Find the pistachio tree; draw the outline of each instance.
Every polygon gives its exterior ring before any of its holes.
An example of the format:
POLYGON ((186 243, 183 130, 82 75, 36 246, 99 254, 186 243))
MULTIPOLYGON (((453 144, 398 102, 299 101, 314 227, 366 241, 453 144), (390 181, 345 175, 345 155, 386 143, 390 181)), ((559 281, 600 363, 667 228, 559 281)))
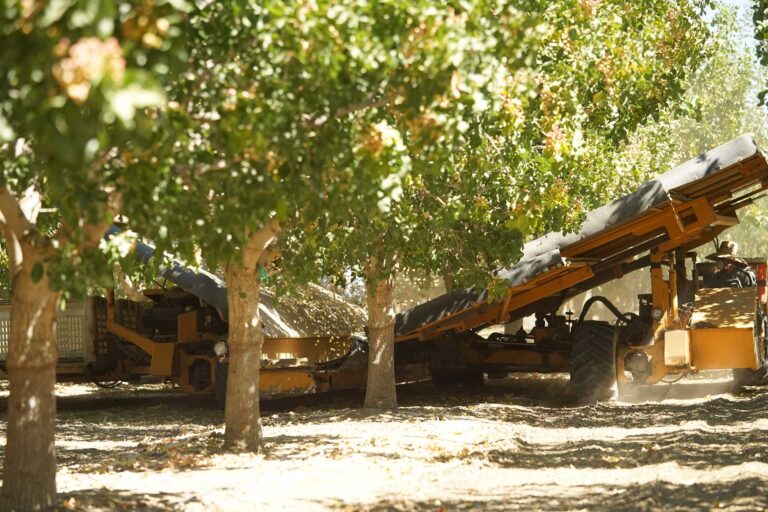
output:
MULTIPOLYGON (((443 96, 448 110, 455 108, 446 86, 455 68, 444 65, 449 58, 458 59, 470 49, 484 53, 492 42, 491 35, 475 40, 464 36, 464 27, 476 20, 467 9, 439 9, 431 2, 357 0, 350 3, 277 1, 268 3, 214 2, 190 15, 190 70, 172 86, 167 118, 174 127, 174 146, 159 165, 166 180, 155 192, 165 198, 172 215, 157 217, 150 206, 135 205, 125 211, 140 232, 155 239, 160 248, 191 259, 199 254, 210 268, 222 268, 228 286, 229 369, 225 415, 225 447, 258 451, 261 445, 258 397, 262 333, 259 312, 259 288, 266 280, 275 278, 273 261, 278 257, 280 278, 302 283, 323 275, 324 268, 311 253, 324 253, 333 232, 323 233, 329 222, 336 226, 361 208, 385 209, 410 167, 409 156, 400 150, 398 123, 423 122, 423 107, 443 96), (298 231, 308 234, 296 244, 298 231)), ((372 261, 369 273, 374 276, 387 263, 372 261)))
MULTIPOLYGON (((368 296, 371 369, 389 369, 386 378, 370 370, 368 390, 383 389, 393 398, 394 384, 389 343, 374 343, 392 334, 391 274, 397 263, 393 255, 407 240, 403 237, 391 238, 388 231, 407 176, 416 168, 445 161, 441 145, 431 134, 436 128, 456 134, 456 143, 469 128, 466 119, 477 117, 484 89, 504 79, 495 63, 502 60, 512 66, 524 65, 534 46, 541 1, 487 3, 478 1, 436 8, 432 2, 357 2, 347 5, 274 3, 265 8, 234 9, 227 6, 207 11, 213 29, 205 36, 220 39, 224 25, 233 46, 219 53, 202 55, 214 46, 196 43, 201 50, 197 76, 181 96, 199 98, 178 107, 199 124, 203 132, 190 137, 186 147, 202 142, 192 161, 180 166, 193 172, 178 179, 210 202, 194 223, 208 227, 196 242, 212 262, 224 262, 230 289, 230 378, 239 383, 227 390, 227 444, 241 443, 251 450, 258 446, 256 392, 254 367, 240 368, 247 349, 258 355, 261 339, 257 308, 259 279, 268 274, 269 259, 281 249, 280 276, 304 281, 321 275, 343 275, 350 269, 364 275, 370 284, 368 296), (235 317, 233 300, 251 303, 247 314, 235 317), (404 127, 411 127, 415 136, 410 140, 403 137, 404 127), (251 276, 246 282, 240 269, 247 269, 251 276), (256 247, 249 243, 258 236, 256 247)), ((368 405, 390 407, 391 398, 372 398, 368 405)))
POLYGON ((640 127, 630 138, 629 142, 614 159, 622 173, 642 179, 646 179, 692 157, 746 132, 752 132, 760 139, 768 128, 765 122, 765 109, 759 105, 757 94, 766 77, 766 71, 756 60, 755 50, 745 37, 744 21, 732 7, 722 3, 711 15, 710 26, 712 32, 701 65, 690 75, 685 88, 683 108, 663 108, 656 118, 640 127))
MULTIPOLYGON (((762 147, 768 139, 768 121, 765 106, 760 104, 759 91, 768 80, 768 71, 756 58, 756 52, 764 52, 762 42, 756 46, 749 36, 752 28, 733 5, 718 3, 710 21, 713 33, 704 62, 691 77, 685 95, 688 108, 683 111, 663 111, 657 119, 641 128, 631 137, 631 141, 615 158, 617 168, 630 175, 646 178, 660 173, 677 164, 744 133, 751 132, 762 147)), ((739 212, 740 224, 724 233, 725 237, 736 241, 741 245, 740 253, 749 256, 761 256, 765 254, 765 246, 768 240, 760 226, 764 225, 768 211, 764 198, 739 212)))
POLYGON ((628 172, 615 157, 635 132, 661 115, 687 109, 689 100, 683 95, 690 78, 711 51, 709 28, 702 16, 703 2, 572 2, 549 2, 542 11, 539 49, 530 65, 506 70, 507 82, 487 96, 488 107, 478 125, 478 134, 456 145, 447 166, 433 167, 408 181, 403 207, 417 211, 419 237, 435 237, 435 245, 410 244, 407 251, 417 251, 407 258, 427 270, 455 275, 459 283, 502 288, 492 272, 515 261, 523 242, 552 230, 569 230, 587 211, 634 188, 647 176, 628 172))
MULTIPOLYGON (((437 15, 467 22, 455 29, 459 35, 441 41, 438 28, 430 36, 433 47, 444 43, 449 56, 429 60, 443 72, 433 74, 433 96, 424 97, 416 116, 410 115, 408 102, 385 104, 375 110, 381 121, 371 125, 371 143, 361 148, 359 168, 369 161, 391 168, 397 183, 374 204, 360 203, 349 210, 346 221, 332 218, 310 219, 310 227, 321 222, 322 229, 304 229, 296 239, 317 238, 302 247, 326 246, 313 253, 326 272, 343 280, 352 272, 365 277, 369 286, 369 382, 365 405, 375 407, 396 406, 393 363, 394 307, 391 290, 393 274, 399 269, 453 276, 460 284, 486 287, 498 295, 503 287, 493 271, 516 260, 525 239, 553 229, 569 229, 592 207, 621 192, 634 178, 616 174, 612 156, 636 129, 666 108, 681 107, 684 81, 704 57, 709 32, 702 16, 703 3, 660 1, 637 4, 622 2, 561 1, 476 4, 465 12, 458 6, 437 15)), ((434 20, 431 24, 444 28, 447 22, 434 20)))
POLYGON ((55 318, 63 294, 84 290, 86 284, 104 278, 102 235, 124 203, 139 199, 133 192, 145 176, 134 173, 124 162, 132 155, 149 156, 160 126, 155 115, 165 100, 160 83, 185 56, 177 52, 182 14, 171 2, 117 2, 91 0, 53 2, 5 1, 0 8, 0 227, 7 251, 11 296, 11 333, 5 366, 10 380, 7 434, 2 493, 6 507, 19 511, 53 508, 56 500, 55 409, 54 387, 58 355, 55 339, 55 318))
MULTIPOLYGON (((768 66, 768 1, 764 0, 752 0, 752 6, 754 29, 754 35, 756 43, 756 50, 759 61, 762 66, 768 66)), ((768 95, 768 91, 763 85, 763 89, 759 93, 759 99, 762 104, 766 104, 766 95, 768 95)))

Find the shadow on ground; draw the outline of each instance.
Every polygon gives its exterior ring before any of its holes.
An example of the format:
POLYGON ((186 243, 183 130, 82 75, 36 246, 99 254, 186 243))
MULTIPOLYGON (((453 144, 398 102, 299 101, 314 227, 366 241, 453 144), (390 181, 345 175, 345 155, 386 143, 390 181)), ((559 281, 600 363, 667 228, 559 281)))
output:
POLYGON ((387 500, 376 504, 324 503, 323 505, 335 510, 363 510, 373 512, 394 511, 398 512, 423 511, 482 511, 498 512, 514 510, 558 511, 563 510, 664 511, 679 511, 723 509, 744 511, 765 510, 768 505, 768 499, 765 495, 765 481, 757 478, 747 478, 726 483, 710 484, 676 485, 663 482, 657 482, 630 487, 592 487, 568 488, 567 495, 562 495, 557 488, 529 488, 527 495, 514 495, 478 500, 468 499, 424 502, 397 500, 387 500))
POLYGON ((101 488, 103 489, 88 489, 59 495, 60 510, 80 510, 92 512, 101 511, 133 511, 138 510, 150 512, 181 511, 186 509, 190 504, 198 502, 197 498, 185 498, 178 495, 161 493, 157 494, 150 494, 139 492, 117 491, 101 488))
MULTIPOLYGON (((729 382, 685 382, 642 392, 635 403, 617 402, 578 407, 568 405, 568 380, 563 378, 514 378, 491 382, 483 389, 436 389, 428 382, 398 387, 400 410, 370 413, 359 408, 363 395, 359 392, 266 402, 263 407, 266 455, 255 459, 222 456, 223 414, 212 397, 190 397, 165 388, 109 390, 59 398, 57 450, 61 469, 81 488, 104 482, 108 488, 121 487, 127 471, 141 473, 202 471, 188 476, 204 479, 207 469, 244 469, 242 479, 252 479, 252 469, 289 467, 306 480, 316 478, 313 467, 338 461, 336 468, 348 468, 361 461, 390 468, 392 476, 423 467, 437 475, 456 470, 464 485, 464 472, 481 466, 485 475, 503 476, 510 470, 577 468, 580 475, 590 475, 589 470, 623 469, 634 475, 668 462, 708 474, 736 465, 746 470, 731 471, 733 482, 673 484, 662 481, 628 486, 624 480, 586 480, 549 486, 513 484, 509 495, 497 496, 491 482, 469 484, 468 489, 493 489, 479 497, 426 502, 407 495, 398 501, 393 493, 371 494, 388 500, 371 503, 325 502, 335 489, 322 488, 310 498, 323 507, 357 510, 552 510, 577 509, 640 510, 683 510, 725 507, 737 510, 759 510, 767 507, 765 474, 751 472, 745 462, 768 463, 768 390, 758 388, 734 389, 729 382)), ((88 510, 183 510, 204 506, 195 488, 175 494, 112 491, 102 487, 62 495, 63 509, 88 510)), ((7 398, 0 398, 0 428, 4 427, 7 398)), ((439 497, 440 476, 432 484, 439 497)))
POLYGON ((542 469, 558 467, 591 468, 632 468, 674 462, 696 469, 710 469, 740 464, 744 462, 768 462, 768 453, 765 448, 767 433, 763 430, 735 433, 682 430, 675 432, 630 437, 619 440, 602 441, 596 440, 569 442, 551 446, 531 443, 521 443, 513 450, 492 450, 481 453, 470 453, 471 457, 507 468, 519 468, 542 469))

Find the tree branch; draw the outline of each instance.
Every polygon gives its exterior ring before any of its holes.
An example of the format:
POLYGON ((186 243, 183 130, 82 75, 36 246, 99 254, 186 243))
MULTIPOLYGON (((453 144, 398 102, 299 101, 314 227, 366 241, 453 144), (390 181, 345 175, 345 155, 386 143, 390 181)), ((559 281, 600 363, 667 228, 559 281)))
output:
POLYGON ((274 216, 265 223, 263 227, 256 231, 247 230, 246 235, 247 239, 246 244, 243 248, 243 264, 245 268, 256 268, 261 261, 264 253, 269 247, 276 243, 276 239, 280 229, 279 221, 274 216))
POLYGON ((9 257, 11 274, 15 275, 23 263, 26 251, 32 249, 37 252, 37 257, 44 259, 51 256, 53 249, 48 238, 40 235, 36 227, 27 216, 27 211, 35 220, 40 208, 40 198, 32 186, 25 191, 21 200, 18 199, 8 185, 0 188, 0 226, 3 230, 7 245, 7 252, 9 257), (37 240, 30 240, 30 238, 37 238, 37 240))
MULTIPOLYGON (((363 101, 343 107, 332 113, 330 117, 335 119, 364 110, 383 107, 387 107, 396 102, 401 95, 392 90, 389 94, 386 94, 377 99, 371 94, 363 101)), ((328 120, 329 116, 319 116, 321 117, 310 119, 305 119, 304 125, 309 128, 321 126, 328 120)))
POLYGON ((265 250, 264 251, 259 260, 260 265, 266 268, 270 266, 275 260, 281 256, 281 250, 276 241, 265 250))
POLYGON ((198 164, 190 168, 186 166, 178 165, 173 167, 172 170, 173 174, 182 178, 185 182, 189 182, 195 178, 212 172, 229 170, 234 165, 241 162, 241 158, 235 158, 228 162, 222 159, 215 163, 211 164, 198 164))
POLYGON ((119 263, 115 263, 113 268, 117 278, 117 280, 122 290, 130 300, 137 302, 152 302, 147 296, 143 295, 128 276, 123 271, 119 263))
POLYGON ((24 215, 32 225, 36 224, 38 216, 42 208, 42 203, 41 194, 36 190, 34 186, 29 186, 24 192, 21 198, 18 202, 21 210, 24 215))
POLYGON ((93 178, 98 174, 109 161, 114 158, 118 155, 118 147, 112 147, 103 151, 96 160, 94 160, 89 170, 89 177, 93 178))
POLYGON ((104 235, 112 224, 114 218, 122 208, 123 198, 122 194, 114 188, 107 192, 107 205, 106 210, 107 218, 96 224, 85 224, 82 229, 85 235, 83 240, 78 247, 79 251, 92 248, 98 246, 104 235))
POLYGON ((335 112, 334 117, 340 117, 342 116, 371 108, 377 108, 387 106, 397 100, 398 94, 394 92, 390 92, 389 94, 385 95, 378 99, 374 99, 371 95, 364 101, 349 105, 346 107, 342 108, 335 112))
POLYGON ((21 239, 25 234, 34 229, 34 226, 26 216, 21 204, 8 186, 0 187, 0 222, 4 227, 12 232, 17 238, 21 239))
MULTIPOLYGON (((105 190, 107 195, 105 219, 95 224, 85 222, 81 219, 79 229, 83 236, 82 240, 78 243, 76 251, 77 252, 98 246, 103 236, 113 222, 114 217, 122 210, 123 198, 122 193, 115 188, 105 190)), ((74 230, 64 221, 62 221, 54 238, 59 244, 64 244, 70 241, 74 230)))
POLYGON ((425 188, 421 188, 417 191, 423 196, 431 199, 439 204, 441 208, 447 208, 447 203, 439 197, 435 195, 430 191, 425 188))

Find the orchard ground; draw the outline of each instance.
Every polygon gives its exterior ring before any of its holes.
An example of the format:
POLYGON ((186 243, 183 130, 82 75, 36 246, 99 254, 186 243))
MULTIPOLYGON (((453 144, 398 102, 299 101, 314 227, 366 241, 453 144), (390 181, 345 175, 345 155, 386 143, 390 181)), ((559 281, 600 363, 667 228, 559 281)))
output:
MULTIPOLYGON (((735 389, 726 373, 651 388, 622 401, 586 407, 569 406, 566 376, 521 376, 491 381, 480 390, 437 390, 428 382, 399 387, 400 410, 371 414, 359 409, 361 394, 264 403, 265 454, 226 454, 220 450, 223 434, 223 414, 211 399, 184 396, 159 384, 103 390, 90 385, 58 385, 58 484, 61 508, 77 510, 177 510, 199 511, 280 510, 567 510, 595 508, 617 510, 765 509, 768 505, 768 388, 735 389)), ((6 417, 7 389, 0 399, 3 424, 6 417)))

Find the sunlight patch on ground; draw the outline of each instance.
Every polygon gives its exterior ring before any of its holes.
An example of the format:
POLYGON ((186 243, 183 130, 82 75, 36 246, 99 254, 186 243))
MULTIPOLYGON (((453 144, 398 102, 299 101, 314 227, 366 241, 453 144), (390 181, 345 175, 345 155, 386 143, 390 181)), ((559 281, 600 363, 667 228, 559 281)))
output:
MULTIPOLYGON (((547 492, 572 496, 607 488, 626 488, 660 482, 683 486, 696 484, 731 483, 754 476, 768 482, 768 463, 748 463, 720 468, 716 472, 686 468, 676 463, 668 463, 636 469, 601 469, 551 468, 539 470, 490 468, 481 463, 431 463, 423 461, 405 466, 402 462, 354 456, 343 460, 275 461, 246 457, 248 466, 207 469, 202 472, 123 473, 110 487, 115 490, 130 490, 141 489, 148 494, 166 493, 183 494, 193 489, 199 501, 198 506, 186 510, 245 510, 252 506, 261 509, 323 510, 327 504, 339 502, 366 506, 397 497, 406 497, 417 502, 441 500, 454 501, 512 499, 518 496, 547 492)), ((102 485, 107 478, 79 475, 68 478, 62 473, 65 493, 102 485)))
POLYGON ((768 487, 768 392, 757 388, 714 394, 708 392, 725 382, 695 378, 684 384, 687 398, 652 400, 634 404, 617 402, 584 407, 562 406, 565 381, 561 378, 498 380, 485 389, 440 391, 421 384, 397 390, 403 407, 394 412, 371 414, 358 408, 361 397, 342 400, 341 405, 310 405, 279 413, 267 406, 263 418, 266 452, 260 455, 223 453, 223 413, 212 404, 157 388, 94 391, 77 387, 62 397, 58 425, 59 489, 69 508, 77 510, 107 510, 124 509, 205 511, 274 510, 492 510, 565 510, 594 508, 695 509, 725 508, 760 509, 767 506, 764 489, 768 487))

